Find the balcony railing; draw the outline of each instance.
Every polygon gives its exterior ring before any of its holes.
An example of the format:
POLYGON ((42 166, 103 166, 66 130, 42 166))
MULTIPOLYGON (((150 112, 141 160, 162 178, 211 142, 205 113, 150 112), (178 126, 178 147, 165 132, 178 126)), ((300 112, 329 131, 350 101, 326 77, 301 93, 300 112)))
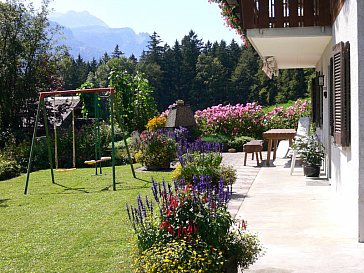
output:
POLYGON ((243 29, 266 28, 306 27, 313 26, 327 26, 331 25, 332 19, 332 8, 339 2, 344 2, 344 0, 236 0, 240 6, 240 16, 243 29))

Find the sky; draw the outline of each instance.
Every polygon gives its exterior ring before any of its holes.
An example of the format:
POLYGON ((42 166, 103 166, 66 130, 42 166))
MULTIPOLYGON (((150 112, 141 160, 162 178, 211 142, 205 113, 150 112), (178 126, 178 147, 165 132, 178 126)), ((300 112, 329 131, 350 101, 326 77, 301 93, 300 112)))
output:
MULTIPOLYGON (((180 41, 192 29, 204 42, 225 40, 229 43, 233 39, 241 44, 241 38, 226 26, 216 3, 209 3, 208 0, 101 0, 53 0, 49 7, 56 12, 64 13, 70 10, 79 11, 86 11, 102 20, 108 25, 115 28, 128 27, 132 28, 136 33, 145 32, 152 34, 155 30, 163 42, 173 45, 176 39, 180 41)), ((35 7, 39 7, 41 0, 26 0, 33 3, 35 7)))

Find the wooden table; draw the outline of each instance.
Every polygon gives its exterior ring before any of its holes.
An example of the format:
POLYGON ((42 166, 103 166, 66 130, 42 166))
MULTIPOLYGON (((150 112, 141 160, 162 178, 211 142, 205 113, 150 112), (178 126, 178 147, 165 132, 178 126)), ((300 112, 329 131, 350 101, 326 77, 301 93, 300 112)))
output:
POLYGON ((271 129, 263 133, 263 137, 268 141, 268 149, 266 165, 269 166, 270 164, 270 153, 272 148, 272 144, 273 144, 274 156, 273 154, 273 159, 274 161, 276 157, 276 153, 277 145, 278 140, 289 140, 289 145, 291 146, 293 140, 296 134, 296 130, 292 129, 271 129))

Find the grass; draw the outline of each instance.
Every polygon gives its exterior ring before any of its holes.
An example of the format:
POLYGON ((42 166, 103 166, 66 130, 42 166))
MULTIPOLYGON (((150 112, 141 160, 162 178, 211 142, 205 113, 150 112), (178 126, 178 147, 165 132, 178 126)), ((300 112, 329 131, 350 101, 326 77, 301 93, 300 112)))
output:
POLYGON ((160 181, 164 178, 170 182, 170 172, 136 172, 137 179, 133 178, 129 166, 121 166, 116 169, 117 179, 117 191, 112 191, 112 183, 111 168, 103 168, 104 175, 94 176, 94 169, 78 169, 72 172, 60 173, 55 173, 56 184, 52 184, 49 169, 32 173, 30 177, 28 195, 23 195, 25 180, 25 175, 9 180, 0 182, 0 272, 132 272, 131 266, 135 237, 125 211, 125 203, 135 203, 138 192, 150 195, 151 175, 155 180, 160 181))

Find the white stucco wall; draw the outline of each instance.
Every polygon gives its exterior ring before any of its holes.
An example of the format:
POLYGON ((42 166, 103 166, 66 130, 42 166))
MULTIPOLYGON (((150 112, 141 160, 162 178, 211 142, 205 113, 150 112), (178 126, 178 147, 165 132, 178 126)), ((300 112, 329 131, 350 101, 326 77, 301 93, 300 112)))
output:
POLYGON ((361 26, 357 28, 358 34, 358 54, 357 66, 358 86, 358 132, 359 136, 358 149, 358 158, 359 160, 358 165, 359 197, 359 240, 364 243, 364 26, 364 1, 358 0, 357 3, 357 26, 361 26))
POLYGON ((325 50, 319 63, 317 64, 316 69, 322 72, 325 76, 325 87, 330 95, 329 84, 329 72, 328 68, 332 54, 332 47, 339 42, 350 42, 350 65, 351 87, 351 147, 339 147, 334 144, 333 139, 329 134, 329 96, 324 99, 324 113, 323 128, 317 131, 326 148, 328 156, 331 160, 330 166, 326 169, 330 169, 330 181, 332 185, 332 189, 336 191, 340 205, 334 209, 341 208, 336 212, 340 218, 348 223, 348 226, 354 233, 359 232, 359 241, 364 241, 364 27, 357 28, 364 25, 364 1, 360 0, 346 0, 344 5, 332 28, 333 35, 332 42, 325 50))

